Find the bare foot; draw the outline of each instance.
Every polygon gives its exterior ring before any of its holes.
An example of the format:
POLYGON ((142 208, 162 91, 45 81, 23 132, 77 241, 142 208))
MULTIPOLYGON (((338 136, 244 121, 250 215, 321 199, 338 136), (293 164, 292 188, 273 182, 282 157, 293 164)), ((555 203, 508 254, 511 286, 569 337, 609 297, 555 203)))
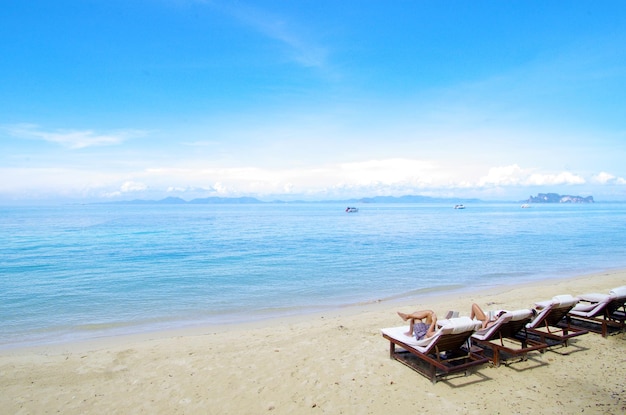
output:
POLYGON ((398 312, 396 313, 405 321, 407 321, 409 317, 409 315, 404 313, 398 312))

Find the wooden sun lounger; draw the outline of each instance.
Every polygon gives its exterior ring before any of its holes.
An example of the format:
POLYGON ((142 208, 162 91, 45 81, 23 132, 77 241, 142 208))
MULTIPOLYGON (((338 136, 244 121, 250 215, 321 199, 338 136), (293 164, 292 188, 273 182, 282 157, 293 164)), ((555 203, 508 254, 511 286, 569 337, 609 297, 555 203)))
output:
POLYGON ((502 359, 502 353, 515 356, 521 356, 524 360, 528 352, 535 351, 540 351, 548 347, 547 343, 528 338, 526 327, 533 317, 532 310, 516 310, 518 311, 507 312, 500 316, 492 326, 478 331, 471 336, 471 341, 483 348, 491 350, 492 354, 491 362, 498 368, 502 359))
POLYGON ((539 302, 534 305, 539 311, 537 315, 527 326, 527 331, 533 335, 539 337, 540 342, 547 343, 549 339, 552 344, 562 344, 568 347, 568 340, 574 337, 587 334, 588 330, 575 327, 568 327, 564 322, 565 318, 569 312, 578 302, 578 298, 567 295, 559 295, 548 301, 539 302))
POLYGON ((438 380, 452 373, 465 372, 466 375, 469 369, 487 363, 490 359, 465 347, 471 335, 479 325, 467 317, 447 319, 444 326, 438 329, 433 337, 417 341, 414 337, 405 335, 407 327, 390 328, 381 330, 384 338, 390 341, 390 357, 402 363, 430 379, 433 384, 438 380))
POLYGON ((600 334, 605 338, 609 333, 609 327, 617 328, 620 332, 626 330, 626 285, 609 290, 609 294, 585 294, 578 296, 580 302, 566 315, 566 324, 569 329, 581 327, 600 334))

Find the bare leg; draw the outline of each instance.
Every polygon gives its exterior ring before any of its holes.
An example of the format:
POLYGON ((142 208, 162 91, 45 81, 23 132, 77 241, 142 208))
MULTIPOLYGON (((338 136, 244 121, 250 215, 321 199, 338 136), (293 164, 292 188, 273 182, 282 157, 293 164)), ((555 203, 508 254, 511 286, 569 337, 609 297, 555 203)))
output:
POLYGON ((414 325, 416 321, 421 321, 425 319, 426 324, 431 324, 427 333, 427 337, 431 337, 434 333, 436 328, 436 317, 435 313, 431 310, 422 310, 407 314, 399 312, 398 311, 398 315, 405 321, 409 320, 409 331, 405 334, 412 337, 414 325))
POLYGON ((487 317, 483 311, 478 305, 474 303, 471 307, 471 311, 470 318, 472 319, 476 318, 482 322, 482 328, 486 327, 488 322, 488 318, 487 317))
POLYGON ((435 334, 437 327, 437 318, 434 312, 433 312, 429 318, 431 321, 430 320, 430 325, 426 335, 426 337, 431 337, 435 334))
POLYGON ((408 332, 405 333, 405 335, 413 337, 411 336, 413 336, 415 320, 411 318, 409 321, 409 328, 408 332))
POLYGON ((434 315, 434 312, 431 310, 420 310, 409 314, 398 312, 397 314, 405 321, 409 320, 410 319, 417 319, 421 320, 431 315, 434 315))

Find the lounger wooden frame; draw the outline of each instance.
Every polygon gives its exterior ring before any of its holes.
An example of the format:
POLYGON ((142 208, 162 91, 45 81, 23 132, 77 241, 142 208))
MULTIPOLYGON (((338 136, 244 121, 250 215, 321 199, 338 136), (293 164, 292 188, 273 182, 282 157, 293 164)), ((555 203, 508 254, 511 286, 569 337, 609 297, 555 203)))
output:
POLYGON ((543 343, 547 343, 547 339, 551 340, 554 344, 562 344, 567 347, 568 345, 568 340, 574 337, 586 334, 590 331, 581 328, 568 326, 563 323, 566 316, 573 306, 561 307, 555 306, 550 308, 541 321, 533 321, 534 327, 528 327, 527 332, 535 336, 539 337, 539 341, 543 343))
POLYGON ((428 353, 423 353, 409 345, 384 333, 383 337, 390 341, 390 358, 397 360, 421 374, 430 379, 433 384, 443 377, 453 373, 464 372, 467 374, 469 369, 489 362, 489 358, 482 355, 471 350, 467 351, 462 348, 473 332, 469 332, 454 334, 443 334, 436 340, 436 344, 428 353), (404 350, 397 350, 395 346, 398 346, 404 350), (441 356, 445 353, 446 357, 441 356), (414 361, 416 357, 418 361, 414 361))
POLYGON ((568 330, 585 329, 602 335, 602 337, 607 337, 609 333, 609 327, 617 328, 620 332, 626 330, 626 299, 621 298, 610 301, 606 305, 599 313, 593 316, 582 316, 577 314, 567 313, 565 326, 568 330), (592 323, 582 327, 579 322, 583 322, 592 323))
POLYGON ((521 356, 524 360, 528 352, 535 351, 540 351, 548 347, 547 343, 530 339, 526 330, 526 324, 530 322, 530 318, 513 321, 509 321, 501 325, 489 338, 483 339, 472 336, 472 342, 477 344, 481 347, 490 349, 492 353, 491 360, 494 366, 498 367, 503 359, 501 357, 501 353, 505 353, 514 356, 521 356), (513 346, 508 346, 509 342, 513 346))

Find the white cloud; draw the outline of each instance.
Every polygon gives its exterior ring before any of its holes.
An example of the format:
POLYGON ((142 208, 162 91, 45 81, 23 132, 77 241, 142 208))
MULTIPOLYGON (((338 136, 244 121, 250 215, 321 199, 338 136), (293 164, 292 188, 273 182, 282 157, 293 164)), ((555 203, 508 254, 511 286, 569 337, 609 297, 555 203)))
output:
POLYGON ((613 181, 617 178, 613 175, 605 172, 601 172, 595 176, 594 175, 593 180, 598 183, 605 184, 613 181))
POLYGON ((329 164, 303 168, 218 167, 206 168, 201 165, 184 167, 149 169, 142 173, 142 181, 151 183, 151 189, 160 187, 171 192, 175 189, 189 194, 188 189, 203 189, 208 192, 225 195, 230 194, 255 194, 259 195, 282 194, 316 194, 323 195, 331 193, 339 195, 343 191, 358 195, 359 193, 392 194, 442 188, 475 188, 477 183, 464 175, 455 178, 453 170, 432 161, 396 158, 347 163, 329 164))
POLYGON ((21 138, 41 140, 57 144, 72 149, 80 149, 95 146, 102 146, 117 145, 128 139, 145 135, 145 132, 136 130, 129 130, 112 132, 107 134, 100 134, 96 133, 92 130, 67 130, 45 131, 33 124, 18 124, 4 127, 12 136, 21 138))
POLYGON ((148 186, 142 183, 130 181, 126 181, 128 182, 124 182, 120 188, 120 191, 123 193, 139 192, 144 191, 148 189, 148 186))
POLYGON ((106 191, 102 193, 102 196, 106 198, 114 198, 133 193, 139 193, 147 191, 149 188, 148 186, 142 183, 133 181, 125 181, 117 190, 111 191, 106 191))
POLYGON ((522 183, 528 175, 529 173, 516 164, 513 165, 490 168, 486 176, 480 178, 477 183, 477 187, 492 186, 499 186, 518 185, 522 183))
POLYGON ((50 169, 0 169, 0 175, 16 179, 0 183, 0 196, 65 195, 63 196, 93 198, 97 197, 116 198, 127 197, 157 199, 168 196, 179 196, 187 198, 197 198, 211 195, 230 196, 252 195, 261 197, 276 195, 301 195, 311 198, 335 198, 383 195, 421 194, 434 196, 479 195, 503 198, 516 196, 523 187, 543 188, 551 192, 556 185, 594 185, 598 188, 617 184, 626 185, 625 180, 603 171, 588 180, 571 172, 545 173, 514 164, 489 168, 486 175, 481 176, 479 168, 463 166, 451 167, 435 161, 403 158, 391 158, 348 163, 330 164, 306 168, 214 167, 208 168, 202 164, 187 163, 187 167, 167 167, 125 172, 102 172, 97 170, 64 168, 50 169))
POLYGON ((215 189, 202 187, 192 186, 169 186, 166 191, 169 193, 197 193, 201 192, 205 193, 213 191, 215 189))
POLYGON ((533 174, 525 181, 525 185, 541 186, 556 185, 577 185, 586 183, 585 179, 577 175, 573 174, 569 172, 563 172, 556 174, 533 174))
POLYGON ((609 184, 626 185, 626 179, 611 174, 606 172, 601 172, 593 177, 592 180, 597 183, 605 185, 609 184))
POLYGON ((582 177, 566 171, 554 174, 534 173, 529 169, 524 169, 516 164, 507 166, 497 167, 491 168, 486 176, 482 177, 477 183, 477 187, 494 186, 541 186, 564 185, 578 185, 585 184, 586 180, 582 177))

